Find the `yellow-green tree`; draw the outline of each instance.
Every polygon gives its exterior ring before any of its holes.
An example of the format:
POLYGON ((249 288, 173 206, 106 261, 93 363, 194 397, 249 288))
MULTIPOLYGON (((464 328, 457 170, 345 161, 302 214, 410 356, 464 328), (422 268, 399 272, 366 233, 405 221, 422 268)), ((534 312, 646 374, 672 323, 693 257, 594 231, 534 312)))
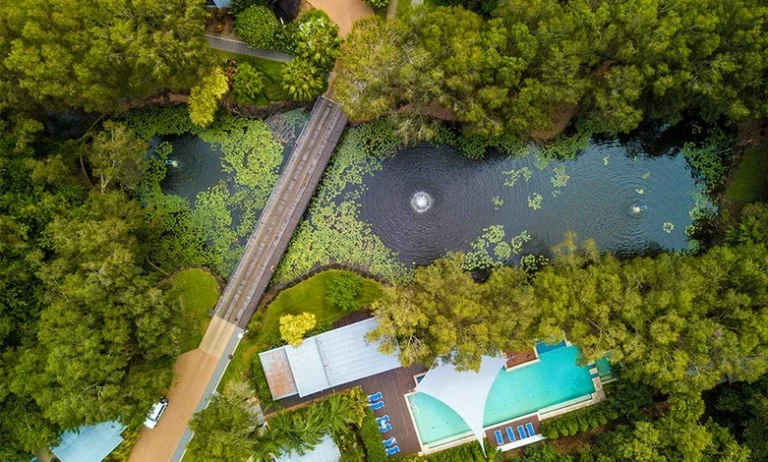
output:
POLYGON ((316 326, 316 318, 314 314, 306 312, 298 315, 284 315, 280 317, 280 333, 282 338, 289 344, 295 347, 299 346, 303 342, 305 334, 311 330, 316 326))
POLYGON ((211 72, 204 76, 200 84, 192 88, 189 100, 189 111, 192 122, 199 126, 204 127, 209 125, 213 122, 215 114, 219 101, 228 90, 228 83, 226 75, 220 67, 211 68, 211 72))

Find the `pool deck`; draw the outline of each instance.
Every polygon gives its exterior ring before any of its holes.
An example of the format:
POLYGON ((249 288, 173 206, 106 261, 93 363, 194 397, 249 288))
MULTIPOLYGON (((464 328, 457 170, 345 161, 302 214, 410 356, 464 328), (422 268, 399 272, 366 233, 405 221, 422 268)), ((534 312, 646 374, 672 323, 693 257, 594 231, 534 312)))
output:
POLYGON ((359 385, 367 395, 378 392, 382 392, 385 408, 373 412, 377 418, 386 415, 390 417, 392 430, 383 435, 382 440, 395 437, 400 448, 400 454, 405 455, 419 453, 422 449, 410 412, 409 405, 405 395, 413 391, 416 384, 414 376, 423 373, 428 370, 425 366, 418 364, 407 368, 403 367, 363 379, 348 383, 341 386, 301 398, 294 396, 277 401, 287 409, 296 408, 325 398, 330 395, 359 385))
POLYGON ((534 362, 538 360, 538 356, 535 348, 531 348, 521 352, 506 352, 507 361, 505 367, 508 371, 529 363, 534 362))
POLYGON ((530 415, 518 418, 485 428, 485 435, 487 440, 493 445, 499 447, 503 450, 507 450, 527 445, 537 440, 536 436, 540 437, 540 431, 541 423, 537 412, 530 415), (518 425, 525 426, 526 423, 532 423, 536 434, 533 438, 520 439, 517 435, 516 429, 518 425), (515 432, 516 440, 511 443, 508 439, 505 430, 506 427, 511 427, 515 432), (504 444, 500 446, 496 444, 496 439, 494 433, 496 430, 500 430, 504 439, 504 444))

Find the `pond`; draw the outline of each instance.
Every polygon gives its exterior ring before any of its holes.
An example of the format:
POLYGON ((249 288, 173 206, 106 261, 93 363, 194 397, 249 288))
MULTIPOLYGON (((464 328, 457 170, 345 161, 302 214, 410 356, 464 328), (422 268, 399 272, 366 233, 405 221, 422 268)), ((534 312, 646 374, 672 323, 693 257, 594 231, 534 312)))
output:
POLYGON ((645 155, 639 148, 637 141, 593 141, 575 160, 545 163, 534 154, 514 159, 499 154, 491 155, 481 161, 468 160, 462 153, 445 146, 424 145, 403 150, 383 162, 381 170, 366 178, 360 216, 385 245, 398 253, 398 259, 404 263, 426 264, 450 251, 486 251, 493 255, 496 243, 520 237, 516 242, 524 247, 501 248, 495 255, 505 262, 515 261, 517 253, 548 254, 552 246, 562 241, 566 232, 573 231, 581 238, 593 238, 601 250, 609 250, 622 256, 688 248, 686 228, 694 222, 690 214, 702 192, 684 158, 675 147, 658 156, 645 155), (504 233, 504 237, 488 238, 478 243, 479 236, 493 234, 493 228, 504 233), (487 244, 490 249, 479 249, 487 244))

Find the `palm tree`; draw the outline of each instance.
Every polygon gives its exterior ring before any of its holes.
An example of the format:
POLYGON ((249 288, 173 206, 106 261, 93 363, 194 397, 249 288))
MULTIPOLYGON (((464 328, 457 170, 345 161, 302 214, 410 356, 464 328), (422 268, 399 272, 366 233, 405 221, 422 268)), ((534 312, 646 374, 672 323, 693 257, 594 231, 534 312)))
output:
POLYGON ((336 394, 326 400, 323 407, 324 416, 324 422, 330 432, 335 435, 347 435, 351 430, 350 426, 357 423, 357 410, 355 405, 347 396, 340 394, 336 394))

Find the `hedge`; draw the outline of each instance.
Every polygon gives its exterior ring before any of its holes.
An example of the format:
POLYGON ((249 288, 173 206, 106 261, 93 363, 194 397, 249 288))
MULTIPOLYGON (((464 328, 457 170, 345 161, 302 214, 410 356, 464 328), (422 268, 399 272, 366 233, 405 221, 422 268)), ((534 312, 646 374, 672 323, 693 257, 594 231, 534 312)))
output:
POLYGON ((542 435, 548 438, 555 439, 561 437, 571 436, 582 432, 586 432, 596 427, 607 424, 609 421, 617 419, 620 416, 609 401, 604 401, 595 405, 579 410, 568 413, 561 416, 545 420, 541 422, 541 431, 542 435))
POLYGON ((266 377, 258 354, 257 353, 252 356, 252 367, 253 385, 255 386, 262 409, 265 409, 273 404, 273 402, 266 377))
POLYGON ((386 462, 388 458, 383 446, 383 440, 373 413, 371 410, 366 408, 365 414, 359 434, 365 448, 366 462, 386 462))
POLYGON ((407 462, 485 462, 489 460, 500 460, 493 457, 491 453, 493 446, 486 441, 485 447, 488 449, 490 458, 487 459, 478 443, 474 442, 448 449, 424 456, 409 456, 403 459, 407 462))

